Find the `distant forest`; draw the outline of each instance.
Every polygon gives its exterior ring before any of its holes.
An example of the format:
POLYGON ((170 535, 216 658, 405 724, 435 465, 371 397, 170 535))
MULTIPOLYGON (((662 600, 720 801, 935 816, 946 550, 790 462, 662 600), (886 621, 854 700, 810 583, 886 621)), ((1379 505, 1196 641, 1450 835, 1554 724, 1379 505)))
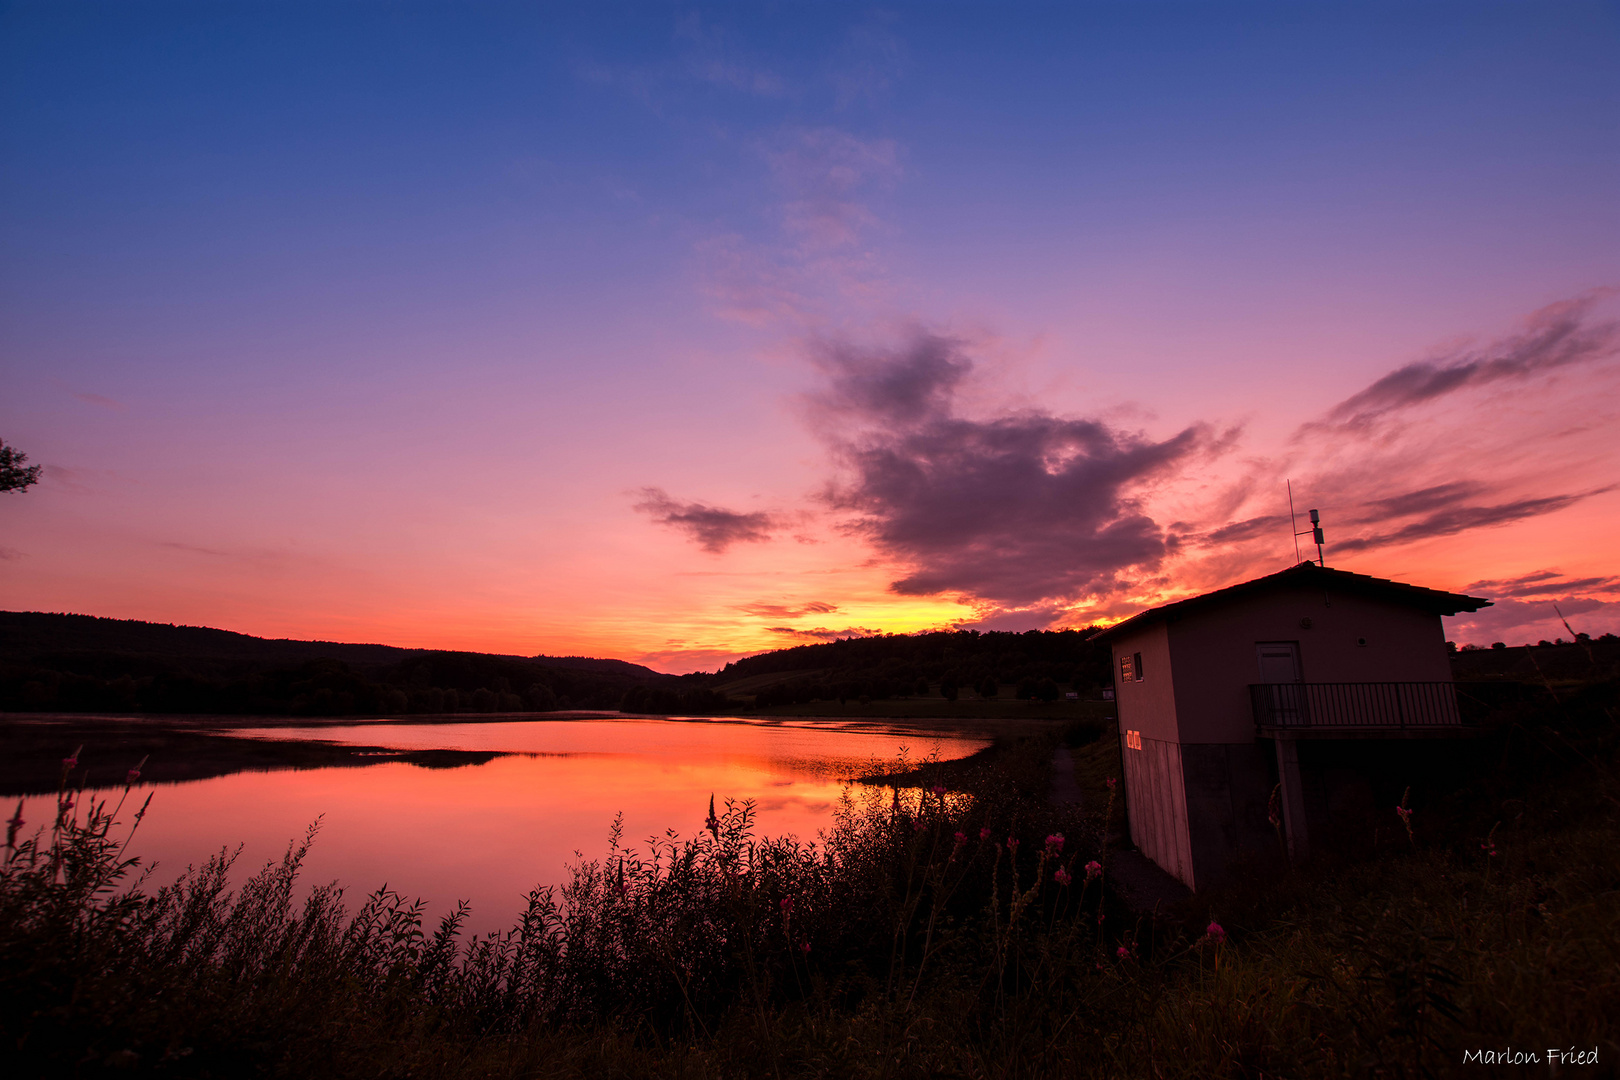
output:
POLYGON ((719 672, 672 676, 622 661, 572 657, 528 657, 354 644, 264 639, 220 630, 61 614, 0 612, 0 711, 324 716, 508 712, 592 709, 655 713, 730 713, 817 700, 877 700, 915 696, 1057 699, 1067 690, 1091 691, 1108 681, 1108 654, 1078 631, 1011 633, 948 632, 852 639, 780 650, 729 664, 719 672))
MULTIPOLYGON (((856 638, 783 649, 733 662, 718 672, 673 676, 619 660, 572 657, 533 657, 259 638, 220 630, 75 615, 0 612, 0 711, 322 716, 535 712, 580 709, 662 714, 732 714, 815 702, 882 701, 897 698, 1057 700, 1069 692, 1088 698, 1111 681, 1109 649, 1087 641, 1088 630, 1009 632, 958 631, 856 638)), ((1609 634, 1595 641, 1545 643, 1542 647, 1463 651, 1452 658, 1459 680, 1500 679, 1536 682, 1620 667, 1620 643, 1609 634)))

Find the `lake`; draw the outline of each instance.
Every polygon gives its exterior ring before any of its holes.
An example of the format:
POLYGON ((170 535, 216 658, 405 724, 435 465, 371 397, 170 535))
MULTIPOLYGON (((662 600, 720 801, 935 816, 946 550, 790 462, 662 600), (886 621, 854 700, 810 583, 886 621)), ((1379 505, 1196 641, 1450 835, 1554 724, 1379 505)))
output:
MULTIPOLYGON (((712 792, 721 806, 726 798, 755 800, 759 833, 814 840, 852 776, 870 773, 873 762, 894 762, 904 747, 913 761, 935 752, 945 760, 967 756, 989 743, 982 731, 925 729, 831 721, 620 719, 242 727, 232 733, 249 738, 297 739, 410 751, 435 749, 496 752, 503 755, 483 763, 439 769, 385 760, 367 766, 249 771, 191 781, 151 785, 152 806, 129 851, 157 864, 156 883, 228 846, 244 845, 237 870, 250 871, 279 856, 319 817, 320 834, 305 865, 304 886, 340 880, 351 908, 382 884, 426 902, 433 917, 466 900, 473 906, 468 928, 479 932, 511 926, 533 886, 562 882, 569 863, 603 857, 614 817, 622 813, 627 847, 674 828, 685 839, 701 829, 712 792)), ((51 817, 49 796, 28 798, 23 817, 34 824, 51 817)))

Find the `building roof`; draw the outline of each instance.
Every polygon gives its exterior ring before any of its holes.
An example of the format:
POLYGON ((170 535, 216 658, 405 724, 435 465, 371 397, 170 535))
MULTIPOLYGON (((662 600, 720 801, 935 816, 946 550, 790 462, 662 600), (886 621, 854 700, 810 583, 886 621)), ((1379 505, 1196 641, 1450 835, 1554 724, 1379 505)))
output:
POLYGON ((1236 601, 1252 594, 1282 588, 1331 588, 1337 591, 1369 595, 1420 609, 1438 615, 1454 615, 1460 612, 1472 612, 1491 605, 1491 600, 1427 588, 1316 565, 1308 560, 1277 573, 1215 591, 1146 610, 1091 635, 1090 640, 1102 640, 1192 611, 1236 601))

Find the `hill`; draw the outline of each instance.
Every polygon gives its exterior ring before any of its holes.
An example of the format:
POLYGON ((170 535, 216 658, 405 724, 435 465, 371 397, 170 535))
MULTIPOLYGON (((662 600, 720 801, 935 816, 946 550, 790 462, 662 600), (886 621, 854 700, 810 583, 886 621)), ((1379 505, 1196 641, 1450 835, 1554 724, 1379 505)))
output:
POLYGON ((815 701, 882 700, 893 697, 975 698, 992 699, 1006 697, 1054 701, 1071 691, 1083 696, 1111 682, 1109 647, 1087 641, 1087 630, 992 632, 966 630, 850 639, 784 649, 732 662, 713 677, 714 688, 725 694, 751 694, 757 707, 797 705, 815 701))
POLYGON ((345 643, 262 638, 216 629, 67 614, 0 612, 0 711, 115 711, 284 715, 332 715, 547 710, 561 708, 616 708, 633 685, 679 682, 642 666, 615 659, 576 657, 529 657, 345 643))

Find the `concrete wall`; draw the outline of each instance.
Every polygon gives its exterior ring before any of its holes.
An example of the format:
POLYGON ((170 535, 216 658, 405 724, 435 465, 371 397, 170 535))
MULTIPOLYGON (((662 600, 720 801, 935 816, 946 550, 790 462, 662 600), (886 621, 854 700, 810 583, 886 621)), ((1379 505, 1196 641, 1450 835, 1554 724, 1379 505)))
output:
POLYGON ((1440 617, 1371 597, 1312 589, 1284 590, 1237 598, 1226 604, 1188 613, 1164 624, 1168 631, 1178 736, 1183 743, 1249 743, 1256 737, 1247 686, 1260 680, 1255 646, 1262 641, 1297 641, 1304 682, 1450 681, 1451 675, 1440 617))
POLYGON ((1121 733, 1127 810, 1131 839, 1143 853, 1190 888, 1195 888, 1195 874, 1188 828, 1188 816, 1180 746, 1173 741, 1143 737, 1141 751, 1125 747, 1121 733))
POLYGON ((1252 739, 1246 744, 1182 744, 1181 751, 1190 851, 1195 877, 1203 888, 1225 881, 1234 863, 1249 865, 1281 861, 1283 851, 1279 835, 1268 819, 1269 798, 1277 781, 1274 749, 1270 742, 1252 739))

